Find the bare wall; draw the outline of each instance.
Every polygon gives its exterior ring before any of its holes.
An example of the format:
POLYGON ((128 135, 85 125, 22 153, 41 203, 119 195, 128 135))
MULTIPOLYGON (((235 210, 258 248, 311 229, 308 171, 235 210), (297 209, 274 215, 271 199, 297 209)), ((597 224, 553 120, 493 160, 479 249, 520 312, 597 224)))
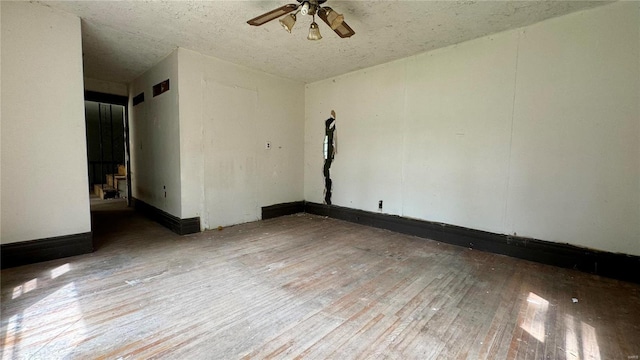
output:
POLYGON ((159 63, 133 81, 130 87, 130 99, 144 92, 144 102, 134 106, 130 100, 129 106, 130 118, 130 144, 132 196, 168 213, 177 217, 181 217, 180 146, 179 105, 178 84, 178 53, 174 51, 159 63), (153 86, 169 78, 169 90, 155 97, 153 95, 153 86))
POLYGON ((378 200, 384 200, 382 212, 504 234, 510 234, 640 256, 640 53, 640 4, 632 2, 621 2, 545 21, 528 27, 497 34, 307 85, 305 97, 305 200, 323 202, 322 151, 324 121, 332 108, 337 112, 338 152, 331 169, 334 187, 333 204, 370 211, 378 211, 378 200))
POLYGON ((180 131, 181 141, 182 217, 201 216, 203 229, 260 219, 260 207, 280 203, 303 200, 303 176, 304 84, 270 75, 180 48, 178 52, 180 75, 180 131), (270 142, 270 149, 266 149, 266 142, 270 142))
POLYGON ((2 107, 1 112, 1 244, 30 240, 91 232, 87 173, 80 18, 32 3, 2 1, 0 5, 1 13, 1 78, 2 107))

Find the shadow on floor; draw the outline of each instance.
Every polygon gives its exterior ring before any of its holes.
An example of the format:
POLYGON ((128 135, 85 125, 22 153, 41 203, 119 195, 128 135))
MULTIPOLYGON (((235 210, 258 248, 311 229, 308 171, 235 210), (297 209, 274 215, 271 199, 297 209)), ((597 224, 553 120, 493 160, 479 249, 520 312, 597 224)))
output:
POLYGON ((134 224, 142 219, 141 215, 135 212, 132 207, 127 207, 127 199, 109 199, 103 200, 93 195, 90 200, 91 206, 91 217, 93 237, 94 251, 99 250, 109 243, 114 241, 118 238, 117 234, 128 231, 126 229, 131 229, 134 224))

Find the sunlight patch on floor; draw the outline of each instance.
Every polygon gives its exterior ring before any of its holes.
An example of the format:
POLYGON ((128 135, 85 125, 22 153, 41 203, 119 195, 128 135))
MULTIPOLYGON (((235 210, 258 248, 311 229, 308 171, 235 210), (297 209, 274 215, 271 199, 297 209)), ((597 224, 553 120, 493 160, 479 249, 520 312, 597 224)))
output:
POLYGON ((582 333, 582 337, 583 359, 588 360, 601 360, 599 347, 597 339, 596 332, 595 328, 583 322, 581 323, 582 333))
POLYGON ((45 354, 55 354, 59 358, 65 358, 71 353, 77 344, 86 339, 87 332, 81 308, 78 300, 75 284, 71 282, 26 308, 21 313, 12 316, 7 327, 3 349, 3 358, 11 359, 18 355, 22 358, 31 358, 38 355, 41 351, 45 354))
POLYGON ((18 315, 13 315, 9 320, 7 326, 4 343, 3 342, 2 360, 9 360, 17 358, 18 354, 14 352, 15 347, 15 343, 19 340, 17 339, 18 331, 18 315))
POLYGON ((65 264, 51 270, 51 279, 54 279, 70 271, 70 264, 68 263, 65 264))
POLYGON ((579 359, 580 355, 578 343, 578 335, 576 332, 573 316, 569 315, 565 315, 565 351, 567 360, 574 359, 579 359))
POLYGON ((548 301, 534 293, 530 292, 527 299, 527 307, 525 316, 520 325, 520 327, 542 343, 545 341, 545 326, 547 311, 549 305, 548 301))
POLYGON ((601 360, 600 350, 597 338, 596 329, 592 326, 582 321, 578 322, 570 315, 565 315, 565 350, 567 359, 601 360))
POLYGON ((35 278, 33 279, 28 281, 21 285, 14 287, 12 297, 12 299, 15 299, 26 293, 30 292, 38 287, 38 280, 39 279, 35 278))

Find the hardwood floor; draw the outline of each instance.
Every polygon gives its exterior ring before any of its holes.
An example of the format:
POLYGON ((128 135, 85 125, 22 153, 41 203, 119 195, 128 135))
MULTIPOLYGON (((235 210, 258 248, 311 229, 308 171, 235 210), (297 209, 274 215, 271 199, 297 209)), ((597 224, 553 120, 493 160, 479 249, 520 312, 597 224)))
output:
POLYGON ((637 359, 640 354, 640 285, 605 278, 468 249, 317 216, 299 214, 181 237, 127 209, 114 212, 98 211, 94 213, 96 253, 3 270, 1 274, 1 329, 2 359, 98 358, 103 359, 150 358, 196 359, 277 358, 341 359, 360 358, 426 359, 637 359))

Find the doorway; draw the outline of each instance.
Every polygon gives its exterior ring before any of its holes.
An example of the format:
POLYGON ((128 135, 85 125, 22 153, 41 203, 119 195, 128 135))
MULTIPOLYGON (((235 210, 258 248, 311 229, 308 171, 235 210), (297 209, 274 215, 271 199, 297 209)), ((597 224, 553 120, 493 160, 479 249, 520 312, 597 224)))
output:
POLYGON ((87 173, 89 186, 88 193, 90 200, 92 230, 94 241, 94 248, 98 250, 109 241, 113 241, 112 233, 124 228, 134 218, 131 206, 131 192, 129 144, 128 107, 128 97, 85 91, 85 111, 87 154, 87 173))
POLYGON ((85 113, 87 152, 88 190, 93 204, 94 200, 119 199, 131 205, 131 192, 129 151, 128 118, 127 110, 128 104, 128 97, 101 93, 89 91, 85 91, 85 113))

